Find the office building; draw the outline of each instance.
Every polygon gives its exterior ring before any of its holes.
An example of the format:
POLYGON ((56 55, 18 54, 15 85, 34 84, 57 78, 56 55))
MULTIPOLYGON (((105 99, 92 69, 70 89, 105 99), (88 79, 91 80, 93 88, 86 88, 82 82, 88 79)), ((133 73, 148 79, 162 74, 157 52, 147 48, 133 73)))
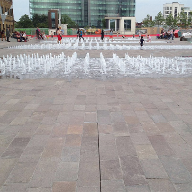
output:
POLYGON ((30 12, 31 15, 36 14, 48 14, 48 10, 54 9, 58 9, 62 14, 68 15, 71 19, 77 23, 78 27, 93 26, 98 27, 102 27, 103 19, 106 19, 108 27, 110 28, 112 22, 113 26, 114 24, 116 30, 120 29, 123 24, 127 30, 131 29, 132 24, 133 22, 135 26, 135 0, 29 0, 30 12))
POLYGON ((184 7, 183 6, 182 11, 184 11, 184 12, 187 16, 188 17, 190 12, 191 13, 192 13, 192 9, 191 11, 190 7, 184 7))

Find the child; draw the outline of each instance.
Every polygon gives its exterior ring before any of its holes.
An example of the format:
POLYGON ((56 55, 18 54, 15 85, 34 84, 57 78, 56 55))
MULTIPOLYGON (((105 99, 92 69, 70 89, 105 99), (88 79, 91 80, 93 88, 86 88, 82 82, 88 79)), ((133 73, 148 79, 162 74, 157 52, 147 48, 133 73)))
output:
POLYGON ((151 36, 149 34, 147 37, 147 42, 151 42, 151 36))
POLYGON ((141 50, 144 42, 144 41, 143 37, 142 35, 140 40, 141 50))
POLYGON ((61 28, 59 28, 61 27, 57 28, 57 33, 58 41, 57 39, 58 44, 61 44, 62 37, 61 32, 61 28))
POLYGON ((51 37, 53 41, 53 31, 51 31, 51 37))

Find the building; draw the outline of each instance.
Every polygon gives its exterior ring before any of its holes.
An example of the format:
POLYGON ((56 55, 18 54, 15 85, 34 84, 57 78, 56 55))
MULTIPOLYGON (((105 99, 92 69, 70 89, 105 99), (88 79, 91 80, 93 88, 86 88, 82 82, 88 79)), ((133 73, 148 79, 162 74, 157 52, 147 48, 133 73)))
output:
POLYGON ((14 21, 13 12, 13 8, 12 4, 13 4, 12 0, 1 0, 0 3, 0 29, 2 30, 4 27, 5 29, 9 27, 11 32, 13 31, 14 27, 14 21))
POLYGON ((163 13, 165 20, 166 18, 169 14, 172 14, 173 18, 179 17, 177 16, 183 11, 188 15, 191 11, 189 7, 184 7, 184 4, 180 4, 177 2, 171 2, 173 3, 168 3, 163 5, 163 13))
POLYGON ((190 7, 184 7, 183 6, 182 11, 184 11, 184 12, 187 16, 188 17, 189 17, 189 13, 192 12, 192 10, 190 10, 190 7))
POLYGON ((76 22, 78 26, 76 27, 82 27, 89 26, 102 27, 103 20, 107 18, 107 27, 114 26, 114 30, 119 30, 121 26, 127 27, 127 30, 131 29, 131 26, 133 26, 132 22, 135 22, 135 0, 57 0, 53 1, 45 0, 29 0, 30 12, 31 15, 36 14, 47 14, 49 9, 57 9, 62 13, 60 14, 65 14, 69 16, 72 20, 76 22))

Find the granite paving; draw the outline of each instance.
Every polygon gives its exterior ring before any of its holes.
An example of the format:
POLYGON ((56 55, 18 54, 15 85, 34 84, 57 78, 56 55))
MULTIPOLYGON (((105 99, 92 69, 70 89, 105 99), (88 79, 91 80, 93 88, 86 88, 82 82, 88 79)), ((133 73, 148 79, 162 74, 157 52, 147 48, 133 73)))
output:
MULTIPOLYGON (((64 78, 56 79, 49 78, 43 79, 21 79, 0 78, 0 192, 192 192, 192 186, 192 76, 176 78, 172 77, 150 78, 129 77, 121 78, 97 79, 64 78)), ((35 39, 20 43, 11 38, 11 42, 0 42, 0 58, 9 54, 30 54, 35 53, 44 54, 48 53, 59 54, 64 51, 66 55, 71 56, 74 50, 28 50, 6 49, 11 45, 40 43, 35 39)), ((192 56, 191 50, 184 50, 129 50, 129 56, 143 55, 143 57, 156 56, 172 57, 179 56, 192 56)), ((127 50, 76 50, 78 57, 84 57, 88 51, 91 57, 98 57, 101 51, 105 57, 112 57, 113 52, 123 57, 127 50)), ((191 42, 180 42, 178 38, 170 42, 174 45, 189 45, 191 42)), ((154 36, 152 40, 156 41, 154 36)))

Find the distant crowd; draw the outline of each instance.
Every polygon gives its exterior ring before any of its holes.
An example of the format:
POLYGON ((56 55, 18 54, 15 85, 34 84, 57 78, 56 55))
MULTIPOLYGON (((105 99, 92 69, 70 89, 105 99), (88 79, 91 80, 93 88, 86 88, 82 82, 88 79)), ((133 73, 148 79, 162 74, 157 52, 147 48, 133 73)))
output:
POLYGON ((164 29, 162 29, 160 34, 157 34, 157 38, 160 39, 169 39, 167 40, 172 39, 173 40, 174 39, 174 35, 175 29, 172 29, 168 31, 164 32, 164 29))

